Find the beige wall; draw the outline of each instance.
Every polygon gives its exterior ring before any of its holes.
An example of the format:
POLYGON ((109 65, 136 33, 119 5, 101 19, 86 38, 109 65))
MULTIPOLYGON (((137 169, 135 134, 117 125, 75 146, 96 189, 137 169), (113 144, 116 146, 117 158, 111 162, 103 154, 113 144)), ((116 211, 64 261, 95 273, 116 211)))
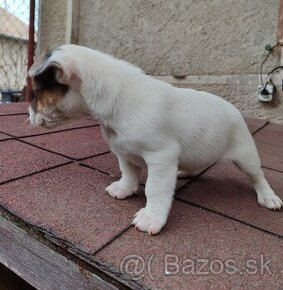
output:
MULTIPOLYGON (((73 20, 77 29, 78 43, 87 46, 107 52, 124 59, 141 67, 147 73, 159 76, 188 76, 182 82, 176 81, 172 78, 164 78, 180 86, 188 86, 213 92, 229 100, 237 106, 245 115, 269 119, 274 122, 283 123, 283 108, 281 95, 273 104, 262 104, 257 99, 258 78, 259 66, 265 54, 264 45, 276 43, 279 6, 280 0, 186 0, 84 0, 79 2, 79 17, 73 20), (216 76, 234 75, 233 79, 225 80, 219 83, 216 76), (216 81, 207 81, 207 75, 213 76, 216 81), (199 78, 191 78, 191 76, 199 76, 199 78)), ((71 1, 60 1, 50 0, 42 2, 42 19, 40 45, 42 50, 48 47, 53 47, 65 42, 70 29, 66 24, 71 1)), ((269 59, 265 72, 280 62, 275 54, 269 59)))
POLYGON ((276 39, 279 4, 278 0, 186 0, 173 1, 155 0, 148 1, 142 0, 90 0, 81 2, 80 44, 103 50, 125 59, 142 67, 147 73, 159 75, 192 75, 207 74, 258 73, 258 63, 261 59, 264 52, 264 46, 269 43, 275 43, 276 39))
POLYGON ((55 47, 65 43, 66 26, 67 8, 67 0, 40 0, 39 25, 39 49, 39 53, 47 49, 55 47))

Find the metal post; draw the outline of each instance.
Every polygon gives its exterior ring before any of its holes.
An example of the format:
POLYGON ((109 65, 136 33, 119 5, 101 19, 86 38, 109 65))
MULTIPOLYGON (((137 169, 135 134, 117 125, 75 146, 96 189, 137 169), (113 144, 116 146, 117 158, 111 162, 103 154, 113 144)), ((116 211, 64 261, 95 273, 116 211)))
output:
MULTIPOLYGON (((32 65, 34 60, 35 42, 34 37, 35 31, 34 27, 35 11, 35 0, 30 0, 30 5, 29 24, 29 30, 28 49, 28 64, 27 68, 29 71, 29 69, 32 65)), ((25 96, 25 101, 30 101, 32 96, 32 87, 31 80, 28 76, 27 79, 27 88, 25 96)))

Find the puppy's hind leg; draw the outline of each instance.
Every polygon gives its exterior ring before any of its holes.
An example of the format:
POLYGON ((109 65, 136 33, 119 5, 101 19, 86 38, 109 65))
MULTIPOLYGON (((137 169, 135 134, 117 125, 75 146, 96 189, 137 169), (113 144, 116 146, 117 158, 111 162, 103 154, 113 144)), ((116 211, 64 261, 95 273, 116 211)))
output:
POLYGON ((138 190, 141 168, 131 163, 127 160, 120 156, 116 156, 118 157, 120 169, 122 173, 122 176, 119 181, 114 182, 106 188, 106 190, 109 194, 111 196, 118 199, 124 199, 129 196, 131 195, 138 190))
POLYGON ((237 146, 235 146, 232 155, 232 159, 235 165, 240 169, 246 173, 249 179, 252 183, 256 191, 257 195, 258 203, 262 206, 264 206, 270 209, 280 209, 282 205, 282 201, 273 191, 266 180, 260 166, 260 161, 255 144, 250 134, 249 133, 239 139, 237 146))

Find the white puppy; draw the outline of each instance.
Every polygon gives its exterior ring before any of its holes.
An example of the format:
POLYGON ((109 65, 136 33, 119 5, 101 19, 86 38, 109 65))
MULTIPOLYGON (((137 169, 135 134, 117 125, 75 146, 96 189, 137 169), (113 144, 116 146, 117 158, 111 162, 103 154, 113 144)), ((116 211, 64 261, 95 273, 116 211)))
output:
POLYGON ((272 209, 280 209, 282 202, 274 193, 268 184, 260 167, 260 162, 255 145, 241 114, 234 106, 221 98, 208 93, 189 89, 177 88, 144 74, 140 69, 126 62, 92 49, 73 45, 64 45, 43 55, 30 69, 29 74, 33 79, 35 95, 29 110, 32 124, 50 127, 64 119, 88 112, 99 120, 103 132, 113 152, 117 155, 122 175, 121 179, 111 184, 106 189, 111 196, 123 199, 133 194, 138 188, 141 168, 147 165, 148 173, 145 189, 147 200, 146 206, 136 213, 133 223, 139 230, 154 234, 158 233, 165 224, 172 204, 178 170, 193 172, 205 168, 222 159, 230 159, 245 172, 255 188, 259 204, 272 209))

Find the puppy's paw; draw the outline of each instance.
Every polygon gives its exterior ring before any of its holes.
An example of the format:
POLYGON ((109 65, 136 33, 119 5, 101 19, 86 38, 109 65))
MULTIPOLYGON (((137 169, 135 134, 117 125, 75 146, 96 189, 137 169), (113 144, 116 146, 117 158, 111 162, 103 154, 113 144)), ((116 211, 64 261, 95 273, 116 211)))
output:
POLYGON ((162 218, 161 218, 155 215, 150 212, 147 212, 146 208, 141 208, 135 215, 135 217, 132 223, 135 227, 141 231, 147 232, 151 235, 154 235, 160 232, 161 228, 165 225, 167 218, 168 217, 162 218))
POLYGON ((272 194, 266 196, 258 197, 258 203, 262 206, 264 206, 270 209, 279 210, 282 206, 282 201, 279 197, 272 193, 272 194))
POLYGON ((118 199, 124 199, 136 192, 138 188, 136 187, 134 187, 126 186, 119 181, 115 181, 117 182, 114 182, 105 189, 109 194, 111 196, 118 199))

